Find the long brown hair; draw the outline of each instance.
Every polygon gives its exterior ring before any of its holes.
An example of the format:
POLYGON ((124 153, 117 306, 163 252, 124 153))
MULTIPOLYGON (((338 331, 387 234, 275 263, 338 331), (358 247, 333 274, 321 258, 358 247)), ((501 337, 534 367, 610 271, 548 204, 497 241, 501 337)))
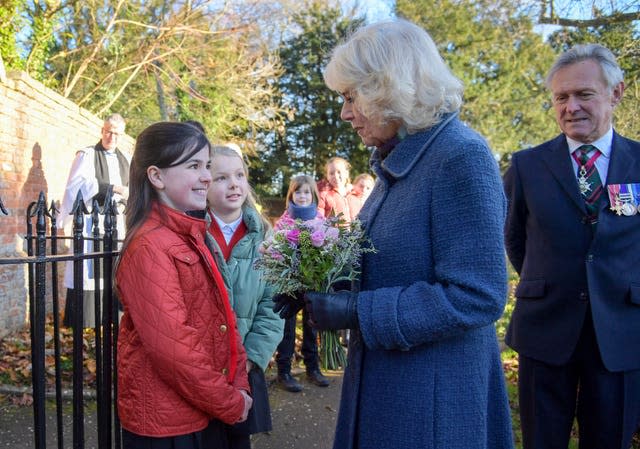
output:
POLYGON ((130 168, 129 185, 129 194, 125 214, 125 221, 127 233, 122 250, 123 252, 139 228, 148 216, 154 202, 158 200, 157 192, 148 179, 147 170, 151 165, 160 168, 167 168, 181 164, 206 147, 211 153, 211 145, 204 133, 193 124, 174 122, 158 122, 144 129, 137 138, 130 168))

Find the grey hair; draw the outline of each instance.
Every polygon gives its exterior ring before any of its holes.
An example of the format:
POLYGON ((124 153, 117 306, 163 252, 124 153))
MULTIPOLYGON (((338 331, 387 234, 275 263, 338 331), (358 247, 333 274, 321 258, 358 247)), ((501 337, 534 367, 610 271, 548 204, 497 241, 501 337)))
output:
POLYGON ((576 45, 559 56, 549 71, 545 83, 548 89, 550 88, 551 82, 556 73, 560 70, 568 66, 587 60, 592 60, 599 64, 603 78, 608 88, 612 89, 621 82, 623 81, 623 72, 619 66, 613 53, 607 48, 599 44, 584 44, 576 45))
POLYGON ((117 113, 113 113, 108 116, 104 119, 104 124, 109 123, 113 125, 119 125, 126 126, 126 123, 124 119, 121 115, 117 113))
POLYGON ((329 88, 342 94, 350 94, 358 110, 366 117, 384 123, 395 120, 401 121, 409 134, 428 128, 439 122, 443 114, 457 110, 462 103, 463 84, 450 70, 440 55, 434 42, 424 29, 406 20, 397 19, 372 24, 359 28, 343 43, 334 49, 330 60, 324 71, 324 81, 329 88))

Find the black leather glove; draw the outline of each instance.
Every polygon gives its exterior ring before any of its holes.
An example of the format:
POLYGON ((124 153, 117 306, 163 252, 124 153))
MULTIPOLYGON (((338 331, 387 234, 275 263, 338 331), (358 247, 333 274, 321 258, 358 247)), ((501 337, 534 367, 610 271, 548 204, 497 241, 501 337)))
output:
POLYGON ((348 291, 341 291, 334 293, 305 292, 304 296, 304 300, 306 304, 306 309, 309 314, 311 325, 317 329, 324 330, 354 329, 358 327, 357 306, 356 296, 348 291))
POLYGON ((352 289, 352 281, 348 280, 343 280, 336 282, 331 286, 334 291, 351 291, 352 289))
POLYGON ((288 319, 295 316, 305 305, 302 291, 285 294, 276 294, 272 299, 274 303, 273 309, 282 319, 288 319))

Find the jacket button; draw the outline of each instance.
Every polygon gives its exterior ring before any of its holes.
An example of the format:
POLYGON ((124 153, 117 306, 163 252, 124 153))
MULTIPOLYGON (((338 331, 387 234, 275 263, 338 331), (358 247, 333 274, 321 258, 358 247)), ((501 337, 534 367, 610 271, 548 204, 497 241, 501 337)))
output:
POLYGON ((588 254, 586 260, 588 262, 593 262, 594 257, 593 254, 588 254))
POLYGON ((225 375, 227 375, 228 371, 228 369, 227 368, 223 368, 222 370, 222 374, 225 375))
POLYGON ((589 297, 588 293, 584 292, 581 292, 579 295, 579 299, 582 301, 588 301, 589 297))
POLYGON ((220 331, 223 333, 225 333, 227 330, 227 326, 224 324, 223 323, 220 327, 220 331))

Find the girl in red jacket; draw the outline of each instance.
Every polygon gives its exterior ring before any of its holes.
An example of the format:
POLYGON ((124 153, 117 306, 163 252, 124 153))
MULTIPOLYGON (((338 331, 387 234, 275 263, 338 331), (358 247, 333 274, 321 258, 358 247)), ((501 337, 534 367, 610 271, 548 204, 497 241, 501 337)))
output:
POLYGON ((118 343, 118 411, 123 430, 124 449, 160 448, 201 449, 202 431, 212 419, 219 424, 222 448, 224 425, 244 421, 252 402, 248 392, 245 351, 242 346, 222 278, 205 244, 206 223, 185 213, 204 209, 211 176, 209 171, 211 146, 202 131, 192 124, 161 122, 146 128, 137 139, 130 170, 130 192, 126 215, 127 235, 116 271, 116 284, 124 309, 118 343))

